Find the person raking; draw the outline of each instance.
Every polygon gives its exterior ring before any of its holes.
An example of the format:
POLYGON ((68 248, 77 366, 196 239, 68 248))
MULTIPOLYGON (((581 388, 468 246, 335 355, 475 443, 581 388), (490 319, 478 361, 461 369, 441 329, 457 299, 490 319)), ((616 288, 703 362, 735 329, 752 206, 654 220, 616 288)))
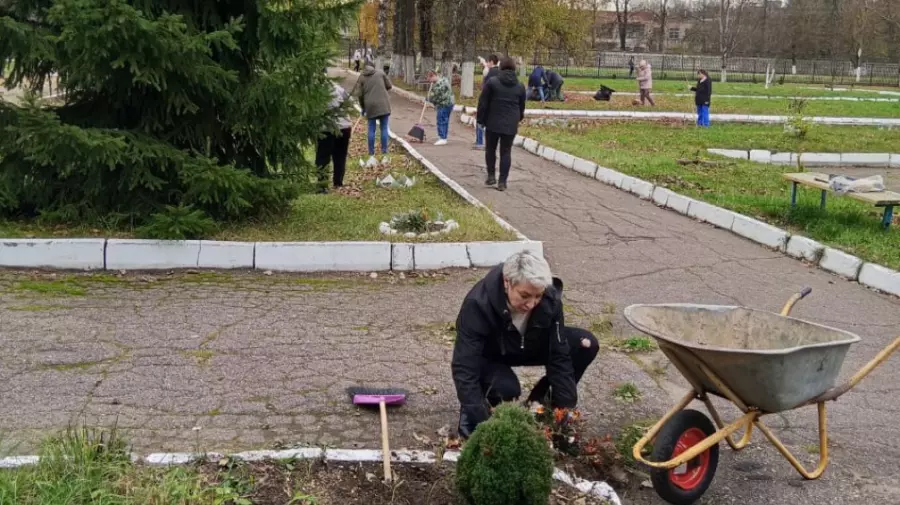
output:
POLYGON ((543 402, 549 393, 550 407, 572 409, 577 406, 577 384, 598 353, 598 341, 589 331, 567 326, 564 317, 562 297, 563 282, 552 276, 550 267, 543 257, 528 250, 512 254, 504 263, 493 268, 471 290, 464 299, 456 322, 457 334, 452 360, 452 374, 460 404, 459 433, 462 438, 468 438, 480 423, 489 418, 491 408, 502 402, 518 400, 521 395, 521 385, 512 367, 543 366, 546 372, 529 393, 526 403, 543 402))
POLYGON ((451 84, 449 79, 432 71, 427 75, 431 86, 427 99, 434 107, 436 111, 436 116, 438 139, 435 143, 436 146, 442 146, 448 143, 449 128, 455 100, 451 84))

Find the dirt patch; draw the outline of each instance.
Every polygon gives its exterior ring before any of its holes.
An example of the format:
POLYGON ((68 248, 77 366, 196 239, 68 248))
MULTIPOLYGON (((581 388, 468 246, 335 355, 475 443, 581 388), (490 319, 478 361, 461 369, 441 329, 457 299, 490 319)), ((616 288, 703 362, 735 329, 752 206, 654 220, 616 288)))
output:
MULTIPOLYGON (((313 504, 320 505, 463 505, 464 501, 455 492, 454 465, 393 464, 393 470, 397 478, 394 484, 385 484, 381 479, 381 465, 374 463, 329 463, 322 461, 293 461, 289 462, 261 462, 244 464, 208 465, 202 470, 208 479, 255 505, 313 504)), ((586 496, 573 488, 556 482, 548 505, 564 505, 572 503, 598 505, 606 502, 598 498, 586 496)))

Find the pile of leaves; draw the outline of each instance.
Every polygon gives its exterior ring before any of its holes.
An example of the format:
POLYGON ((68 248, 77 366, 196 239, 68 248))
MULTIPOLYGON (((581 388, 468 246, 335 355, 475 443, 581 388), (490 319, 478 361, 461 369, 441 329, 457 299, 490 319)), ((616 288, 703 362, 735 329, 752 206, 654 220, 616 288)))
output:
POLYGON ((298 192, 300 176, 311 168, 302 154, 334 120, 335 111, 328 110, 332 87, 324 73, 341 26, 353 13, 357 4, 323 3, 310 0, 227 2, 208 0, 45 0, 8 0, 0 3, 0 61, 13 60, 6 85, 40 90, 51 75, 59 74, 59 87, 66 91, 64 103, 43 102, 32 96, 19 105, 0 103, 0 216, 26 218, 38 216, 50 222, 91 222, 112 217, 139 227, 146 224, 146 234, 175 238, 203 236, 215 221, 239 219, 285 208, 298 192))

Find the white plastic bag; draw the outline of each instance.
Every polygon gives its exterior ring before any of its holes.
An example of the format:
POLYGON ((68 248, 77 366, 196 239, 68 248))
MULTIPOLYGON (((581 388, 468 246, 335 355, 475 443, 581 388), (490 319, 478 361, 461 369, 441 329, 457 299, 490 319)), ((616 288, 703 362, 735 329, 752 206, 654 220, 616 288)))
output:
POLYGON ((885 190, 883 178, 880 174, 854 180, 843 176, 838 176, 830 180, 829 184, 831 188, 835 193, 844 194, 852 192, 857 193, 862 193, 881 192, 885 190))

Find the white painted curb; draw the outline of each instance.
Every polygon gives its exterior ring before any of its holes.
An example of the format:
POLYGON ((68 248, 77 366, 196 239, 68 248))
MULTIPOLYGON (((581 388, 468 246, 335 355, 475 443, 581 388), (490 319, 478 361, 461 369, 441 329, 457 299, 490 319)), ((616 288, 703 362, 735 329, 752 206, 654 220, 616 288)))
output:
MULTIPOLYGON (((168 466, 185 465, 197 461, 215 462, 226 457, 249 462, 269 460, 277 461, 292 460, 315 460, 322 459, 335 462, 382 462, 382 451, 367 449, 339 449, 299 448, 286 450, 263 450, 234 453, 206 452, 184 453, 152 453, 144 456, 132 454, 132 461, 153 466, 168 466)), ((558 468, 554 468, 553 479, 587 494, 607 500, 611 505, 622 505, 622 501, 613 488, 605 482, 581 479, 558 468)), ((393 450, 391 454, 391 461, 396 463, 435 464, 439 463, 437 454, 431 451, 405 450, 393 450)), ((39 463, 39 456, 15 456, 0 459, 0 469, 12 469, 39 463)), ((441 462, 457 463, 460 455, 459 451, 448 451, 440 458, 441 462)))
POLYGON ((105 265, 105 257, 106 239, 0 239, 0 266, 38 268, 53 267, 67 269, 103 269, 105 265))
POLYGON ((869 263, 864 263, 859 272, 859 283, 886 293, 890 293, 895 294, 900 292, 900 272, 892 270, 880 265, 869 263))
POLYGON ((386 242, 260 242, 256 244, 256 269, 298 272, 331 271, 372 271, 391 270, 391 244, 386 242))
POLYGON ((186 240, 182 241, 172 240, 112 239, 108 239, 106 245, 106 268, 112 270, 142 270, 184 268, 198 268, 201 245, 199 240, 186 240))

